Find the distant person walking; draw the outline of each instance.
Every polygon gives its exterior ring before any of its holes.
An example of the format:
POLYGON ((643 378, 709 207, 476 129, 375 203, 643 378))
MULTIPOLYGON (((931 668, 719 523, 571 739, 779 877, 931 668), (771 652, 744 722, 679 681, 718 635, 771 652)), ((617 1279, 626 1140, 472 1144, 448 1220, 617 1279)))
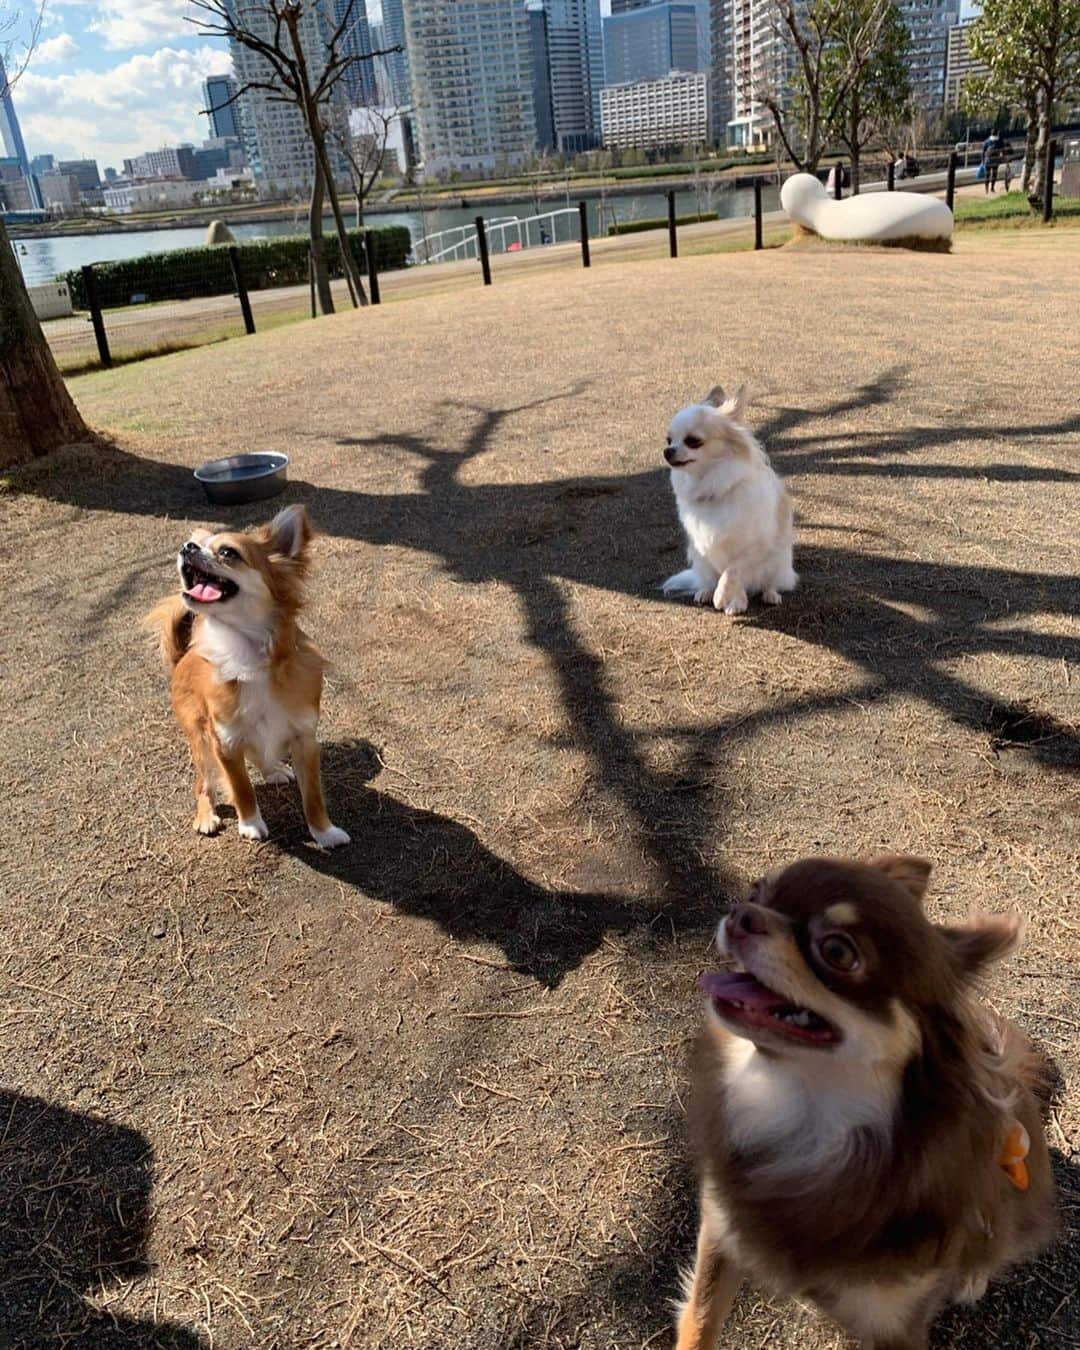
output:
POLYGON ((984 174, 984 191, 991 194, 996 188, 999 171, 1001 166, 1004 141, 998 133, 994 132, 986 139, 983 145, 982 162, 984 174))
POLYGON ((1013 176, 1012 155, 1012 150, 1008 141, 1002 140, 1002 146, 1001 161, 1004 189, 1006 193, 1010 190, 1011 181, 1013 176))

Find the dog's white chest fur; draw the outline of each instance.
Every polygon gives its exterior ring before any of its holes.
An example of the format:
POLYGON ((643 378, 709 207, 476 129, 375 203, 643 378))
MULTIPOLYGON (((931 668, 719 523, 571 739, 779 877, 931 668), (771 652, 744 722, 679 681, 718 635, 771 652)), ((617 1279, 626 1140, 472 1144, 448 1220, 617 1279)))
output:
POLYGON ((200 654, 212 664, 222 682, 235 681, 239 689, 235 713, 228 723, 215 727, 226 749, 241 748, 267 773, 286 756, 295 733, 304 728, 314 729, 314 715, 307 709, 294 713, 280 700, 271 675, 265 647, 243 631, 209 620, 204 625, 197 644, 200 654))

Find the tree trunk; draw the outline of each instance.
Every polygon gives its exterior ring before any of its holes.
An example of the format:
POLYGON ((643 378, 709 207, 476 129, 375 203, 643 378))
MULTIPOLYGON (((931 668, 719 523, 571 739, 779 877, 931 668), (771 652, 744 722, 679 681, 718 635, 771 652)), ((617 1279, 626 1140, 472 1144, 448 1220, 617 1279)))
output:
POLYGON ((319 129, 313 137, 317 156, 321 157, 329 198, 338 236, 342 265, 355 305, 368 305, 368 300, 350 243, 326 148, 321 126, 318 122, 318 114, 315 108, 314 115, 319 129))
POLYGON ((309 212, 309 234, 313 276, 320 312, 326 314, 334 314, 334 305, 324 253, 323 223, 324 180, 321 165, 316 161, 309 212))
POLYGON ((1055 91, 1053 85, 1047 84, 1042 89, 1039 103, 1038 134, 1035 153, 1037 169, 1036 180, 1041 198, 1045 204, 1053 173, 1053 162, 1049 153, 1052 135, 1052 119, 1053 101, 1055 91))
POLYGON ((1038 101, 1034 95, 1029 95, 1025 102, 1025 109, 1027 117, 1025 152, 1021 183, 1021 188, 1025 195, 1030 193, 1035 164, 1035 150, 1038 131, 1038 101))
POLYGON ((367 302, 355 260, 352 256, 338 196, 325 146, 325 134, 318 107, 312 93, 306 58, 298 32, 298 8, 291 7, 283 13, 294 53, 302 103, 302 109, 314 153, 317 172, 321 169, 338 233, 342 266, 348 282, 354 305, 367 302))
POLYGON ((89 433, 68 392, 34 312, 4 226, 0 222, 0 469, 88 438, 89 433))

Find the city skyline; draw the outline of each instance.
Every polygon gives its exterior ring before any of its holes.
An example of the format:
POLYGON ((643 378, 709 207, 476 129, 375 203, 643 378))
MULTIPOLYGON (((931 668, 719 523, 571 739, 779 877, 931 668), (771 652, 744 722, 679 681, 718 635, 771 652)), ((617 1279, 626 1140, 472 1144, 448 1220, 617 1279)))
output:
MULTIPOLYGON (((14 98, 29 156, 50 152, 60 159, 91 157, 104 166, 119 166, 125 158, 166 145, 199 144, 213 134, 203 110, 203 82, 209 77, 233 73, 227 43, 199 36, 184 16, 198 13, 172 0, 51 0, 41 41, 30 64, 14 88, 14 98)), ((368 19, 373 25, 382 22, 382 0, 367 0, 368 19)), ((960 15, 970 17, 975 8, 964 0, 960 15)), ((602 15, 610 12, 612 0, 599 0, 602 15)))

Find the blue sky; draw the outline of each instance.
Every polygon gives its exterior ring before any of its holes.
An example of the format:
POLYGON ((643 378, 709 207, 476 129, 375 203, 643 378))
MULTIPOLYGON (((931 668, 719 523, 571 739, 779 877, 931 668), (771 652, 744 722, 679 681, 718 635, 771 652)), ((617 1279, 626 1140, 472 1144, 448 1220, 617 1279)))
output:
MULTIPOLYGON (((226 72, 231 68, 227 45, 200 37, 183 16, 195 13, 184 0, 46 0, 45 19, 38 47, 12 93, 29 154, 51 152, 62 158, 90 157, 119 169, 124 156, 182 141, 199 142, 210 134, 202 110, 202 81, 210 74, 226 72)), ((21 0, 23 23, 33 0, 21 0)), ((14 0, 7 0, 0 13, 12 11, 14 0)))
MULTIPOLYGON (((14 89, 14 100, 30 155, 49 151, 63 158, 90 157, 119 169, 124 157, 186 140, 197 144, 209 134, 202 108, 202 83, 207 75, 227 72, 231 65, 226 45, 200 36, 184 16, 197 14, 185 0, 47 0, 41 41, 28 67, 14 89)), ((0 18, 21 12, 23 28, 36 0, 0 0, 0 18)), ((378 0, 369 0, 368 13, 375 19, 381 10, 378 0)), ((603 13, 610 11, 610 0, 600 0, 603 13)))

